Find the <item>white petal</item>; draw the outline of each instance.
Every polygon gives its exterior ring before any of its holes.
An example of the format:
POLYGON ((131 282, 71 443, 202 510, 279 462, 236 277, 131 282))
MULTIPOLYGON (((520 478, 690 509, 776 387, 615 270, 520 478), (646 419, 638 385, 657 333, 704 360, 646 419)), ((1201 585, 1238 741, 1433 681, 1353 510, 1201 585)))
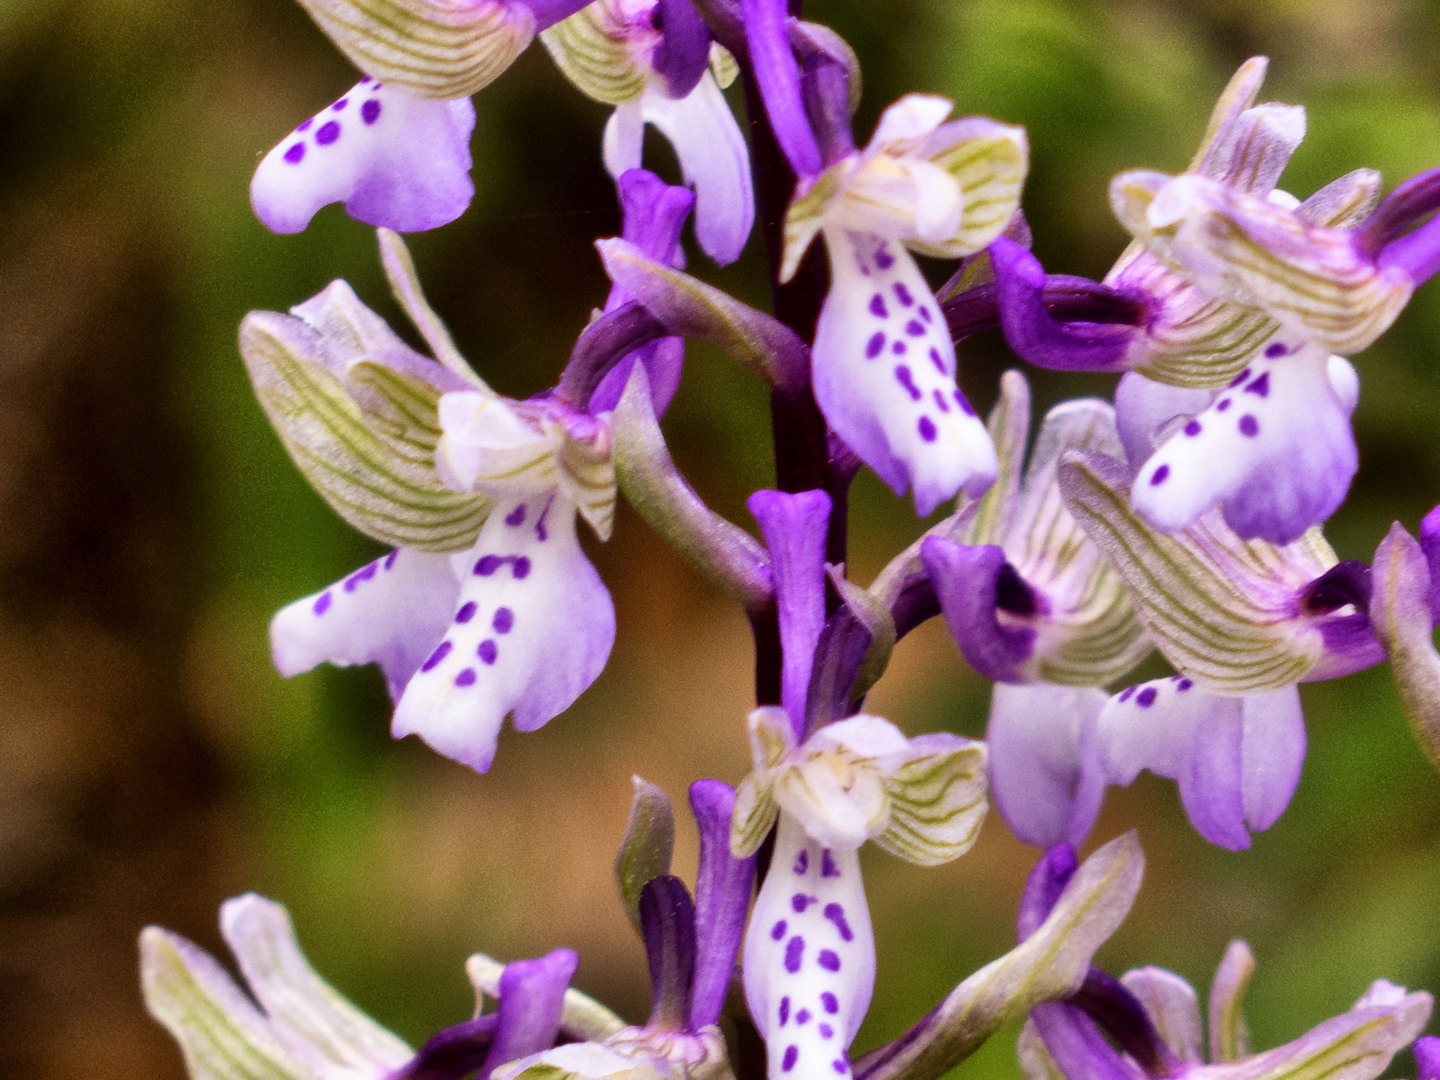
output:
POLYGON ((885 110, 878 123, 867 149, 867 153, 875 153, 898 141, 920 138, 935 130, 953 110, 953 103, 936 95, 910 94, 903 97, 885 110))
POLYGON ((696 235, 702 249, 722 266, 737 260, 753 227, 755 208, 748 148, 734 117, 713 75, 707 71, 690 95, 679 100, 669 98, 656 86, 649 87, 641 100, 644 119, 656 126, 673 146, 686 183, 694 187, 696 193, 695 222, 696 235))
POLYGON ((435 452, 436 468, 446 485, 461 491, 477 490, 499 497, 521 497, 555 485, 557 468, 554 455, 555 440, 522 417, 507 398, 478 391, 462 391, 443 394, 438 405, 438 418, 442 433, 435 452))
POLYGON ((1144 768, 1169 779, 1178 779, 1189 770, 1191 736, 1198 722, 1214 710, 1240 710, 1242 699, 1214 694, 1195 685, 1190 679, 1177 676, 1133 686, 1110 698, 1101 711, 1096 725, 1101 757, 1111 784, 1130 785, 1144 768))
POLYGON ((843 1080, 850 1076, 848 1049, 868 1009, 874 985, 875 961, 873 934, 856 852, 831 851, 809 839, 795 821, 781 814, 770 871, 756 901, 746 934, 743 963, 745 992, 751 1015, 767 1045, 769 1080, 843 1080))
POLYGON ((1054 686, 1049 684, 995 684, 986 741, 989 748, 991 796, 1008 825, 1024 842, 1046 848, 1063 841, 1080 844, 1093 826, 1104 792, 1105 778, 1094 735, 1096 720, 1107 699, 1102 690, 1054 686))
POLYGON ((1290 687, 1273 693, 1246 696, 1242 710, 1242 795, 1246 822, 1253 831, 1264 831, 1278 820, 1291 799, 1299 780, 1307 747, 1307 736, 1297 688, 1290 687))
POLYGON ((999 466, 988 433, 955 383, 955 354, 945 320, 914 260, 899 244, 836 229, 825 230, 833 281, 819 319, 812 362, 816 400, 826 419, 857 455, 899 494, 913 485, 916 510, 923 516, 961 489, 977 496, 994 481, 999 466))
POLYGON ((259 218, 276 233, 301 232, 323 205, 343 201, 349 214, 360 221, 404 232, 432 229, 456 219, 468 206, 473 194, 469 142, 474 124, 474 109, 469 99, 435 100, 417 97, 393 85, 382 86, 367 77, 333 105, 304 123, 264 157, 251 183, 251 202, 259 218))
MULTIPOLYGON (((1139 468, 1132 491, 1133 506, 1157 529, 1170 532, 1188 527, 1216 503, 1223 503, 1227 522, 1245 539, 1260 537, 1282 545, 1299 537, 1312 525, 1324 522, 1343 500, 1359 462, 1349 421, 1351 409, 1331 381, 1331 355, 1317 346, 1305 345, 1292 355, 1258 356, 1212 404, 1177 431, 1139 468)), ((1353 402, 1355 390, 1341 379, 1340 388, 1353 402)), ((1284 351, 1284 341, 1276 341, 1266 350, 1284 351)))
POLYGON ((282 675, 293 676, 326 662, 341 666, 380 663, 394 699, 439 640, 451 617, 459 587, 449 557, 401 547, 321 591, 281 609, 272 620, 270 631, 275 665, 282 675))
POLYGON ((853 851, 888 827, 888 797, 881 777, 875 769, 859 766, 843 782, 825 755, 781 771, 774 786, 774 795, 782 811, 797 821, 807 834, 823 845, 839 850, 853 851))
POLYGON ((577 543, 575 506, 558 498, 535 498, 497 505, 470 554, 471 570, 462 583, 455 618, 438 647, 411 680, 396 710, 391 732, 398 738, 415 732, 438 751, 484 772, 490 765, 503 718, 513 711, 516 730, 533 731, 567 708, 598 676, 609 656, 615 633, 614 610, 608 591, 577 543))
POLYGON ((641 167, 643 156, 644 119, 639 99, 617 105, 606 123, 603 135, 602 153, 605 166, 610 175, 617 180, 625 171, 641 167))
POLYGON ((252 992, 270 1018, 273 1031, 299 1056, 312 1055, 359 1075, 382 1075, 400 1067, 412 1058, 413 1050, 346 1000, 316 972, 300 950, 288 913, 283 906, 253 893, 228 900, 221 908, 221 930, 252 992))
POLYGON ((807 742, 806 749, 843 749, 861 757, 880 758, 895 755, 902 757, 909 756, 910 742, 895 725, 878 716, 859 714, 820 728, 807 742))

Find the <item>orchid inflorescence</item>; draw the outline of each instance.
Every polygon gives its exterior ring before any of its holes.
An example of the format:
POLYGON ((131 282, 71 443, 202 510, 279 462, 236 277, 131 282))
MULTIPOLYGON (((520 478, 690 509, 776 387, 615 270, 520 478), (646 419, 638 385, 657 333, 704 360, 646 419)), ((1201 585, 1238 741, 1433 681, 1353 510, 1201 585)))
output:
MULTIPOLYGON (((292 676, 321 664, 380 664, 395 704, 392 728, 485 773, 505 717, 530 732, 567 710, 605 668, 617 628, 609 592, 579 543, 580 525, 608 541, 620 493, 658 534, 741 605, 755 630, 757 706, 746 723, 754 769, 735 786, 703 778, 688 793, 702 840, 694 895, 670 870, 675 815, 666 792, 639 779, 616 876, 650 964, 654 1010, 635 1026, 568 985, 579 958, 567 950, 509 964, 472 956, 477 1012, 414 1049, 363 1015, 310 969, 282 907, 252 894, 225 903, 220 923, 247 987, 186 939, 152 926, 140 939, 145 1000, 178 1040, 195 1080, 450 1080, 755 1079, 936 1080, 1006 1023, 1026 1016, 1018 1060, 1031 1078, 1378 1076, 1425 1028, 1433 1000, 1380 980, 1346 1013, 1275 1050, 1252 1052, 1239 1010, 1254 962, 1242 941, 1227 952, 1210 995, 1208 1046, 1191 985, 1156 967, 1112 977, 1091 962, 1135 901, 1145 862, 1132 832, 1078 859, 1108 788, 1148 770, 1174 780, 1191 823, 1211 843, 1238 850, 1283 815, 1298 782, 1307 743, 1297 684, 1341 677, 1388 659, 1419 745, 1440 768, 1440 507, 1411 535, 1396 523, 1369 564, 1339 560, 1321 534, 1359 467, 1350 421, 1360 392, 1353 356, 1381 335, 1440 264, 1440 168, 1382 194, 1381 176, 1362 168, 1299 200, 1277 185, 1306 128, 1302 107, 1256 102, 1267 61, 1250 59, 1225 88, 1190 168, 1176 176, 1137 169, 1114 178, 1110 203, 1133 240, 1103 282, 1047 274, 1033 254, 1020 199, 1029 161, 1026 132, 917 93, 887 107, 863 149, 850 129, 860 90, 857 57, 836 32, 761 0, 300 0, 363 77, 355 87, 279 142, 253 175, 255 213, 275 232, 299 232, 329 202, 375 228, 388 283, 430 355, 411 348, 341 280, 287 312, 251 312, 239 345, 261 404, 298 467, 345 521, 394 550, 274 616, 275 666, 292 676), (611 287, 552 389, 520 401, 492 391, 426 300, 402 234, 448 224, 469 206, 474 95, 538 37, 563 74, 589 97, 612 106, 602 150, 623 214, 622 236, 596 241, 611 287), (896 1042, 851 1054, 874 989, 876 948, 857 851, 868 841, 921 867, 949 862, 971 849, 992 799, 1015 836, 1043 851, 1020 903, 1018 947, 965 979, 896 1042), (714 513, 674 465, 659 424, 682 376, 686 341, 715 344, 772 391, 777 487, 750 496, 759 537, 714 513), (906 733, 864 706, 900 638, 940 615, 970 667, 995 683, 986 741, 906 733), (1119 373, 1113 400, 1068 400, 1033 423, 1027 379, 1008 371, 986 422, 960 386, 955 343, 997 326, 1017 356, 1042 368, 1119 373), (846 575, 846 489, 864 465, 924 515, 954 505, 865 587, 846 575), (758 218, 765 223, 778 318, 752 308, 687 272, 681 236, 692 212, 697 246, 719 265, 737 260, 758 218), (672 143, 685 184, 672 187, 641 167, 646 123, 672 143), (723 92, 738 77, 749 93, 749 144, 723 92), (1126 677, 1155 649, 1175 673, 1133 686, 1126 677), (937 293, 911 253, 960 263, 937 293), (742 1027, 764 1040, 764 1065, 735 1051, 742 1027), (787 176, 788 202, 751 181, 787 176)), ((1421 1077, 1440 1079, 1440 1041, 1414 1043, 1421 1077)))

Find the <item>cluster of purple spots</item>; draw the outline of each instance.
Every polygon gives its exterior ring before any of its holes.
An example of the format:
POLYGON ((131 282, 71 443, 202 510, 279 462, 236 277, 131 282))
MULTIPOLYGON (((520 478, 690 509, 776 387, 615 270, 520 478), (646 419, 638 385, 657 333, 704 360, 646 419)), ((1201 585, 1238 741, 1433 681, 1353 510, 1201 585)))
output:
POLYGON ((1170 677, 1171 682, 1177 684, 1177 689, 1180 693, 1186 691, 1193 686, 1193 682, 1188 678, 1177 674, 1170 677))
MULTIPOLYGON (((339 140, 342 130, 339 120, 332 119, 325 121, 315 133, 315 143, 320 146, 329 146, 339 140)), ((367 126, 372 126, 377 122, 382 112, 382 103, 372 96, 362 103, 360 110, 361 121, 367 126)), ((306 156, 306 144, 303 138, 287 148, 283 158, 289 164, 298 165, 306 156)), ((346 97, 338 100, 329 108, 332 113, 342 113, 348 106, 350 100, 346 97)), ((316 118, 312 116, 295 129, 295 134, 302 135, 313 125, 316 118)), ((372 95, 380 89, 382 84, 376 83, 369 89, 372 95)), ((367 75, 362 81, 362 85, 370 79, 367 75)))
POLYGON ((1139 708, 1149 708, 1155 702, 1158 692, 1154 686, 1143 688, 1136 697, 1136 703, 1139 708))
POLYGON ((531 560, 526 556, 500 556, 492 554, 487 554, 479 559, 475 564, 473 570, 474 575, 484 577, 491 576, 508 562, 512 565, 512 572, 514 579, 521 580, 527 577, 531 569, 531 560))
MULTIPOLYGON (((360 583, 373 579, 378 570, 389 571, 393 567, 398 556, 398 549, 392 551, 381 560, 374 561, 348 577, 343 584, 343 590, 348 593, 355 592, 360 583)), ((313 612, 317 617, 322 616, 329 610, 333 602, 331 590, 327 590, 314 601, 313 612)))
POLYGON ((844 942, 853 941, 854 935, 846 919, 842 905, 833 902, 826 905, 823 911, 823 916, 833 924, 844 942))

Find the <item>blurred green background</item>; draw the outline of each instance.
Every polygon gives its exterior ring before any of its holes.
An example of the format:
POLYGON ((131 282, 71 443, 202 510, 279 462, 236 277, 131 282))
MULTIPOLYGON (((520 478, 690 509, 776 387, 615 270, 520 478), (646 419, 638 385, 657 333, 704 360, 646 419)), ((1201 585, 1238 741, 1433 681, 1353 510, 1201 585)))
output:
MULTIPOLYGON (((250 215, 246 187, 260 153, 348 87, 355 76, 291 0, 6 0, 0 7, 0 841, 0 1068, 29 1077, 180 1077, 178 1052, 142 1011, 135 971, 135 933, 158 921, 220 951, 214 915, 223 898, 254 888, 288 904, 315 964, 377 1017, 414 1042, 472 1010, 461 961, 474 949, 508 959, 566 945, 582 954, 577 983, 639 1021, 649 998, 642 953, 614 896, 609 869, 636 772, 681 796, 695 776, 742 777, 752 654, 744 620, 623 508, 611 543, 591 548, 616 597, 620 631, 610 668, 574 709, 535 735, 507 734, 486 778, 387 735, 388 708, 377 672, 324 670, 286 682, 269 667, 266 624, 275 608, 342 575, 375 553, 308 490, 263 421, 236 351, 236 326, 247 309, 288 307, 341 275, 400 327, 379 275, 372 232, 330 207, 301 237, 271 237, 250 215)), ((1229 73, 1255 52, 1274 59, 1264 98, 1306 104, 1312 130, 1282 184, 1301 196, 1355 166, 1382 168, 1389 184, 1440 161, 1440 4, 1415 0, 1057 2, 1053 0, 815 0, 808 13, 845 34, 865 64, 862 140, 884 105, 905 91, 927 90, 1030 130, 1034 164, 1024 203, 1049 270, 1101 276, 1126 241, 1105 203, 1108 177, 1125 167, 1183 168, 1229 73)), ((1245 854, 1211 849, 1187 827, 1172 785, 1149 777, 1109 797, 1096 840, 1138 826, 1150 864, 1136 911, 1100 957, 1109 968, 1165 964, 1204 988, 1230 937, 1248 938, 1260 963, 1247 1011, 1258 1046, 1272 1046, 1349 1005, 1375 976, 1440 989, 1440 782, 1413 746, 1385 668, 1303 690, 1312 745, 1291 810, 1245 854)), ((570 89, 537 46, 477 99, 475 204, 456 225, 412 241, 431 298, 491 383, 518 397, 549 385, 606 284, 589 243, 619 226, 598 143, 606 111, 570 89)), ((1015 902, 1033 857, 992 818, 972 854, 936 871, 868 857, 880 961, 876 1001, 858 1048, 895 1036, 957 980, 1010 946, 1015 902)), ((1440 495, 1440 286, 1430 284, 1381 343, 1359 358, 1361 477, 1328 531, 1342 557, 1367 558, 1393 518, 1412 528, 1440 495)), ((764 394, 722 358, 695 348, 667 427, 677 459, 718 510, 745 522, 744 495, 771 480, 764 394)), ((988 692, 934 624, 905 641, 872 706, 907 729, 982 733, 988 692)), ((921 527, 872 477, 861 476, 854 499, 852 575, 865 580, 921 527)), ((962 349, 964 388, 986 408, 1009 358, 997 337, 962 349)), ((693 257, 700 273, 762 303, 765 271, 756 242, 724 273, 693 257)), ((1015 1076, 1012 1029, 956 1071, 963 1078, 1015 1076)), ((1108 390, 1107 379, 1032 376, 1040 402, 1108 390)), ((684 821, 676 866, 693 873, 694 833, 684 821)), ((652 140, 647 161, 674 177, 667 147, 652 140)))

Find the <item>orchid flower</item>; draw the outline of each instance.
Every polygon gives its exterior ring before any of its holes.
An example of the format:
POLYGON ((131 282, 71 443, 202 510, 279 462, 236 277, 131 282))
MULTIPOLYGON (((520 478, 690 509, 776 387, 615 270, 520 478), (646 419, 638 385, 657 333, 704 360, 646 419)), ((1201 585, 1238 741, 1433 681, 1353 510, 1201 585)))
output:
POLYGON ((1267 829, 1290 802, 1304 760, 1305 737, 1296 683, 1340 677, 1377 663, 1386 656, 1370 622, 1371 571, 1363 562, 1339 562, 1317 528, 1285 547, 1239 538, 1215 510, 1184 531, 1165 535, 1143 521, 1123 493, 1129 475, 1118 462, 1100 455, 1071 454, 1059 464, 1059 483, 1067 506, 1124 581, 1144 627, 1179 675, 1127 689, 1107 702, 1096 721, 1095 743, 1109 782, 1128 784, 1143 767, 1176 779, 1193 824, 1211 841, 1233 849, 1249 846, 1248 829, 1267 829))
POLYGON ((823 727, 798 746, 787 713, 778 707, 762 707, 749 715, 753 770, 738 790, 730 849, 738 856, 753 853, 779 817, 771 869, 756 900, 745 942, 743 967, 748 1008, 767 1044, 770 1080, 850 1075, 848 1051, 869 1006, 875 975, 874 943, 857 850, 868 839, 917 865, 938 865, 962 855, 973 844, 985 811, 985 746, 948 733, 909 738, 879 716, 859 715, 823 727))
POLYGON ((503 991, 498 1012, 446 1028, 428 1040, 418 1053, 356 1008, 318 975, 300 951, 289 916, 281 905, 249 893, 221 905, 221 929, 246 983, 243 990, 214 958, 185 938, 153 925, 140 934, 141 980, 147 1009, 179 1042, 192 1080, 228 1080, 240 1076, 262 1076, 288 1080, 457 1080, 473 1074, 487 1080, 497 1065, 551 1046, 562 1029, 567 997, 577 992, 565 989, 579 959, 569 950, 558 950, 545 957, 508 965, 500 981, 503 991))
POLYGON ((1134 667, 1151 649, 1119 576, 1065 507, 1056 480, 1061 456, 1072 449, 1122 454, 1110 405, 1090 398, 1063 403, 1047 413, 1022 483, 1022 467, 1030 420, 1030 394, 1024 376, 1008 371, 989 424, 1000 464, 998 480, 981 501, 961 541, 934 536, 921 542, 922 557, 948 626, 968 663, 995 683, 988 732, 992 798, 1009 827, 1024 841, 1044 848, 1064 840, 1080 842, 1093 824, 1105 788, 1094 743, 1094 723, 1106 698, 1100 688, 1134 667))
POLYGON ((251 183, 251 201, 257 215, 275 233, 300 233, 322 206, 339 201, 356 220, 402 232, 422 231, 446 224, 464 213, 473 195, 469 144, 476 117, 469 97, 501 74, 541 31, 583 6, 584 0, 472 0, 461 6, 433 0, 301 0, 301 4, 341 51, 364 73, 359 83, 324 110, 299 125, 264 157, 251 183))
POLYGON ((824 234, 831 271, 831 287, 820 314, 813 349, 813 385, 817 403, 833 430, 899 495, 912 488, 917 512, 924 516, 961 489, 976 497, 996 478, 995 452, 982 424, 957 384, 955 353, 949 330, 927 283, 907 249, 942 258, 957 258, 979 250, 1001 233, 1015 211, 1029 161, 1024 130, 978 117, 946 122, 952 103, 938 97, 910 94, 885 111, 867 148, 846 153, 817 175, 802 176, 786 217, 782 281, 789 280, 816 234, 824 234))
MULTIPOLYGON (((1209 1063, 1202 1052, 1201 1018, 1194 989, 1180 976, 1153 966, 1129 971, 1118 980, 1093 967, 1080 992, 1066 1002, 1047 1003, 1033 1010, 1019 1043, 1021 1068, 1030 1080, 1157 1080, 1162 1077, 1198 1080, 1277 1080, 1283 1077, 1324 1076, 1371 1080, 1383 1073, 1396 1053, 1412 1043, 1424 1028, 1434 1007, 1430 993, 1408 991, 1383 979, 1375 981, 1348 1012, 1325 1021, 1286 1045, 1261 1053, 1252 1053, 1240 1006, 1256 965, 1244 941, 1233 941, 1216 973, 1209 1004, 1209 1063), (1114 1046, 1101 1035, 1102 1027, 1116 1041, 1114 1046)), ((1067 844, 1050 850, 1033 871, 1020 909, 1021 940, 1046 915, 1075 870, 1075 854, 1067 844)))
POLYGON ((610 596, 578 544, 576 517, 583 517, 603 540, 610 534, 615 492, 608 413, 592 416, 556 396, 521 403, 496 395, 471 370, 422 296, 398 236, 382 233, 382 251, 398 295, 440 360, 429 359, 410 350, 340 281, 290 314, 251 313, 242 329, 242 347, 261 401, 299 466, 340 514, 370 536, 399 545, 396 551, 278 613, 271 627, 276 665, 289 676, 323 663, 381 663, 397 705, 392 728, 397 737, 415 732, 441 752, 484 772, 492 761, 501 721, 510 713, 518 730, 534 730, 568 707, 603 669, 616 631, 610 596))
POLYGON ((1265 72, 1264 57, 1243 64, 1219 101, 1200 151, 1187 172, 1175 177, 1141 171, 1120 174, 1111 185, 1111 206, 1136 239, 1105 280, 1107 285, 1141 303, 1145 313, 1136 325, 1058 324, 1039 302, 1045 274, 1029 254, 1002 240, 992 252, 1002 286, 1002 317, 1010 343, 1025 357, 1046 366, 1131 371, 1117 400, 1122 427, 1141 428, 1154 449, 1137 469, 1131 498, 1145 517, 1166 532, 1186 528, 1217 503, 1240 536, 1287 544, 1330 516, 1343 499, 1359 463, 1349 420, 1358 399, 1358 378, 1345 356, 1365 348, 1389 326, 1417 286, 1435 272, 1438 234, 1428 226, 1405 233, 1440 203, 1440 175, 1427 173, 1397 189, 1373 215, 1381 177, 1369 169, 1345 175, 1302 202, 1274 186, 1305 130, 1304 111, 1298 107, 1253 103, 1265 72))
POLYGON ((686 183, 696 190, 695 234, 703 250, 722 266, 738 259, 753 226, 755 210, 748 148, 722 92, 737 74, 733 58, 711 39, 704 21, 688 0, 597 0, 540 34, 542 42, 564 74, 587 96, 615 108, 605 128, 603 151, 605 166, 615 179, 642 164, 644 125, 653 124, 673 146, 686 183))
MULTIPOLYGON (((619 1029, 600 1039, 561 1045, 516 1060, 494 1073, 494 1080, 733 1080, 724 1039, 717 1025, 734 969, 754 876, 754 857, 736 858, 730 853, 728 839, 735 792, 719 781, 701 780, 692 785, 690 795, 701 836, 700 868, 694 902, 680 880, 663 872, 645 881, 639 892, 638 912, 651 973, 653 1008, 647 1024, 619 1029)), ((663 862, 668 870, 668 847, 663 862)))

